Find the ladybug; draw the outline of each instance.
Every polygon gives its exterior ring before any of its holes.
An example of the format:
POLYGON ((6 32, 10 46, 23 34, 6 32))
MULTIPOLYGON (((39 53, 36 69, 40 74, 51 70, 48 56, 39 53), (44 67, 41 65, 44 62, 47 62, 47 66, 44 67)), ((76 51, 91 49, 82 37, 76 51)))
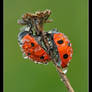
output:
POLYGON ((53 50, 53 58, 54 56, 57 60, 57 62, 56 62, 59 67, 65 68, 69 65, 70 61, 72 58, 73 51, 72 46, 72 45, 68 39, 67 36, 66 36, 62 33, 58 32, 56 29, 52 29, 54 30, 47 32, 47 36, 49 37, 49 40, 48 40, 50 44, 49 45, 51 46, 51 50, 53 50))
POLYGON ((18 37, 18 41, 21 48, 23 52, 28 58, 32 60, 36 63, 42 63, 47 64, 47 62, 51 60, 50 56, 48 54, 45 50, 45 48, 44 48, 40 45, 41 41, 40 43, 40 37, 35 35, 31 35, 28 31, 23 31, 19 33, 18 37))

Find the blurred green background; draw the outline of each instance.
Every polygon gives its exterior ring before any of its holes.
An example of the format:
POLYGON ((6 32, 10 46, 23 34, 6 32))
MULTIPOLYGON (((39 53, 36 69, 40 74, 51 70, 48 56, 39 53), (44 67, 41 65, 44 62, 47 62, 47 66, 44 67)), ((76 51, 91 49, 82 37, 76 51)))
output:
POLYGON ((53 22, 49 24, 45 24, 44 27, 45 30, 49 30, 55 28, 56 28, 61 32, 68 36, 68 37, 71 41, 73 48, 73 57, 69 66, 67 76, 69 79, 71 84, 75 91, 76 92, 88 92, 88 0, 4 0, 4 92, 67 92, 67 90, 64 85, 63 82, 60 81, 60 78, 52 62, 51 61, 48 65, 44 65, 36 64, 28 60, 25 60, 22 56, 22 51, 21 53, 20 48, 18 45, 17 38, 20 28, 23 27, 17 24, 17 19, 21 18, 21 15, 25 14, 27 12, 34 12, 40 10, 50 9, 52 12, 52 13, 49 19, 53 19, 53 22))

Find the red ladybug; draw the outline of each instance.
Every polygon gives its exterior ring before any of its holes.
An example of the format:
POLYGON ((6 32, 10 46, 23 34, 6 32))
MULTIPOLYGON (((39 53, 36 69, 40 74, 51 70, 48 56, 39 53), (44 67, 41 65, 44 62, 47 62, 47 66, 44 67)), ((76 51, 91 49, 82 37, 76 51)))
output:
POLYGON ((28 55, 28 58, 33 60, 34 61, 35 61, 39 63, 46 63, 52 59, 50 57, 44 49, 45 48, 42 48, 37 40, 38 39, 37 36, 30 35, 29 32, 25 31, 24 32, 20 32, 18 36, 18 40, 23 52, 27 57, 28 55))
MULTIPOLYGON (((52 30, 52 31, 47 32, 48 40, 49 45, 50 43, 50 49, 53 50, 53 57, 56 58, 57 62, 56 62, 58 66, 62 67, 63 68, 67 67, 69 63, 72 58, 73 51, 72 49, 72 45, 66 36, 62 33, 57 32, 56 30, 52 30)), ((50 61, 51 59, 47 52, 46 51, 43 44, 43 47, 42 45, 42 41, 41 41, 38 39, 42 37, 38 36, 34 35, 36 36, 31 35, 28 31, 22 31, 24 32, 20 32, 18 36, 18 40, 21 47, 24 53, 28 58, 34 60, 32 61, 36 61, 42 63, 46 63, 50 61)))
POLYGON ((57 32, 56 30, 53 30, 47 33, 48 35, 49 33, 50 42, 49 42, 51 45, 53 52, 54 57, 57 59, 57 65, 63 68, 67 67, 69 63, 72 58, 73 50, 72 49, 72 45, 66 36, 62 33, 57 32))

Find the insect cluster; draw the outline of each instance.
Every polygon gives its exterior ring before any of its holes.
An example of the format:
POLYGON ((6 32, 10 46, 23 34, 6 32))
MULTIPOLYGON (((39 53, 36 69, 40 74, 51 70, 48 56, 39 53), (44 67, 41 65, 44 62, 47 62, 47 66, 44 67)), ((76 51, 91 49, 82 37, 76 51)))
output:
POLYGON ((43 12, 36 12, 35 14, 31 14, 27 13, 21 17, 23 18, 17 22, 20 23, 18 24, 24 25, 24 26, 21 31, 18 35, 18 42, 20 47, 21 47, 23 54, 26 57, 24 58, 28 58, 37 63, 41 63, 46 64, 51 61, 51 58, 54 58, 56 59, 56 62, 57 66, 64 68, 68 66, 69 63, 72 58, 72 52, 73 54, 72 45, 68 39, 63 33, 59 32, 58 31, 57 29, 53 29, 47 32, 45 32, 45 35, 49 45, 49 49, 47 49, 46 45, 43 40, 43 38, 41 34, 42 34, 43 30, 42 24, 50 21, 47 20, 50 14, 50 11, 45 11, 43 12), (53 57, 52 57, 49 55, 49 51, 53 51, 53 57), (39 29, 40 33, 38 31, 39 29))

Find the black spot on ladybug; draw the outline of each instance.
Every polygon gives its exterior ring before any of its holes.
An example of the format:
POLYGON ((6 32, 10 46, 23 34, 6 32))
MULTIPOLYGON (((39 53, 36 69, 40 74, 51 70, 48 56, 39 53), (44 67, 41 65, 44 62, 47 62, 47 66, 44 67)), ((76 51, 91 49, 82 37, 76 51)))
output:
POLYGON ((67 59, 68 58, 68 54, 64 54, 63 57, 65 59, 67 59))
POLYGON ((27 56, 31 55, 31 53, 26 53, 29 55, 27 56))
POLYGON ((40 59, 44 59, 44 56, 41 56, 40 59))
POLYGON ((61 40, 57 41, 58 44, 62 44, 63 42, 63 40, 61 40))
POLYGON ((34 43, 31 43, 31 46, 34 47, 34 43))

